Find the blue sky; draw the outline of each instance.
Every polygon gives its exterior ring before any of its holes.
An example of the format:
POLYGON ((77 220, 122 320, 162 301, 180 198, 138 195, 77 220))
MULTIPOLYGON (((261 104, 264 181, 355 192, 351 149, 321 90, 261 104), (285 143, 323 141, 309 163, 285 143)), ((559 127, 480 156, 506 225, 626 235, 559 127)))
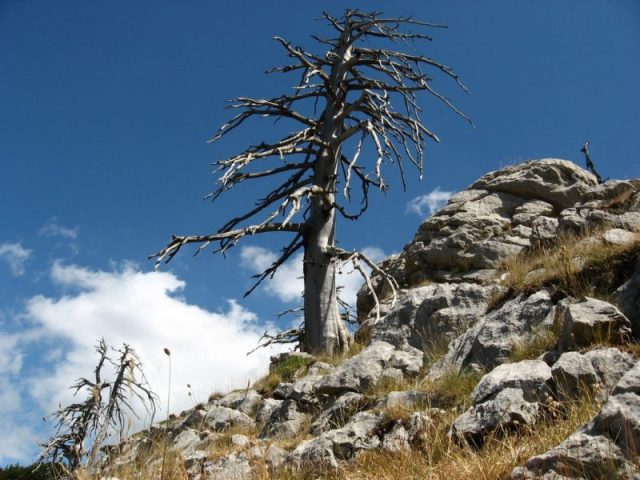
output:
MULTIPOLYGON (((248 188, 213 205, 201 199, 216 185, 209 164, 269 135, 264 125, 252 124, 214 145, 204 143, 229 116, 224 100, 237 96, 271 96, 288 91, 295 78, 262 74, 286 59, 271 37, 277 35, 316 49, 308 34, 329 32, 317 18, 322 11, 316 2, 113 1, 105 2, 0 1, 0 398, 0 431, 13 440, 0 445, 0 463, 32 460, 36 441, 47 435, 41 416, 69 397, 65 387, 92 368, 91 346, 103 334, 113 345, 126 340, 140 351, 154 386, 164 399, 166 367, 163 346, 172 348, 175 376, 173 394, 175 410, 189 406, 186 382, 203 398, 211 391, 244 384, 264 370, 269 352, 245 356, 277 312, 295 304, 299 285, 299 264, 288 265, 278 279, 244 300, 242 293, 251 285, 249 277, 278 249, 278 238, 252 239, 223 259, 205 253, 194 259, 185 253, 156 275, 145 257, 162 247, 171 233, 209 233, 261 191, 248 188)), ((381 10, 390 15, 410 15, 450 27, 432 32, 435 41, 415 48, 454 67, 472 91, 468 97, 444 82, 436 83, 476 121, 476 131, 431 99, 425 99, 424 121, 441 136, 442 143, 427 145, 424 182, 411 179, 406 193, 396 182, 385 196, 376 196, 367 215, 358 224, 340 223, 340 239, 345 248, 367 248, 376 258, 400 250, 429 212, 429 205, 464 187, 489 170, 532 158, 557 157, 583 163, 579 148, 588 138, 594 160, 605 178, 640 177, 640 136, 637 132, 640 103, 640 2, 628 1, 438 2, 397 0, 393 2, 332 2, 331 12, 337 15, 347 6, 381 10)), ((345 279, 351 292, 359 286, 356 278, 345 279)))

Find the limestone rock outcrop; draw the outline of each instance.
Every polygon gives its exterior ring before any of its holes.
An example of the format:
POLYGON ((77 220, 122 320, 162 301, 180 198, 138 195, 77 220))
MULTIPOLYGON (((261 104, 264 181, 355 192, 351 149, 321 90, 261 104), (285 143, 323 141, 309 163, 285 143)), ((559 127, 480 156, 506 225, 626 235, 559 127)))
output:
MULTIPOLYGON (((361 350, 340 362, 291 351, 272 358, 272 374, 288 363, 297 371, 279 384, 238 390, 198 406, 163 425, 149 429, 108 450, 108 468, 141 462, 151 469, 159 459, 148 458, 155 441, 166 437, 183 462, 189 480, 265 477, 264 472, 274 476, 279 469, 310 467, 342 471, 366 452, 384 451, 391 456, 409 449, 428 449, 435 431, 482 455, 486 438, 521 434, 563 414, 565 407, 590 398, 598 414, 576 430, 556 447, 534 456, 513 470, 512 479, 640 478, 640 364, 637 346, 640 330, 640 180, 612 180, 598 185, 594 176, 567 160, 547 159, 526 162, 486 174, 450 199, 446 206, 424 221, 402 252, 380 263, 398 282, 397 302, 392 305, 389 285, 374 273, 372 283, 380 300, 378 319, 371 293, 363 287, 357 300, 361 350), (574 296, 560 281, 550 280, 533 284, 536 288, 512 286, 504 261, 559 249, 558 242, 570 234, 595 247, 623 253, 601 278, 575 277, 584 283, 583 292, 574 296), (470 378, 474 381, 454 403, 443 389, 451 379, 470 378), (605 283, 611 291, 597 291, 605 283)), ((584 257, 562 259, 577 272, 586 267, 584 257)), ((545 273, 543 266, 524 273, 531 279, 545 273)))

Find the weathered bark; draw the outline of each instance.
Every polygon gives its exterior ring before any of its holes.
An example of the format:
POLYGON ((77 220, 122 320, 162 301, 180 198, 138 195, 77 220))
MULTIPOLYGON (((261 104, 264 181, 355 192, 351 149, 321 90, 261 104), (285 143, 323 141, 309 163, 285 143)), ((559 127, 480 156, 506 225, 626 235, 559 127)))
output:
MULTIPOLYGON (((304 310, 305 328, 304 347, 308 352, 333 355, 343 352, 349 347, 350 335, 343 323, 339 313, 336 289, 336 263, 330 248, 334 246, 336 224, 335 209, 327 207, 325 198, 317 197, 312 200, 308 227, 305 237, 304 276, 304 310)), ((327 187, 334 183, 328 169, 319 168, 316 174, 318 185, 327 187)), ((325 166, 330 167, 331 154, 327 152, 325 166)))
POLYGON ((345 105, 346 90, 343 85, 347 74, 346 62, 350 59, 350 50, 348 33, 340 36, 340 43, 337 50, 337 59, 332 67, 330 77, 332 91, 338 93, 333 97, 327 96, 327 103, 323 113, 324 125, 321 138, 329 147, 321 149, 316 159, 313 180, 313 185, 319 187, 324 194, 312 196, 309 219, 306 224, 304 246, 304 308, 305 330, 304 347, 308 352, 333 355, 345 352, 351 343, 351 337, 340 316, 336 288, 336 260, 334 250, 335 245, 336 223, 335 195, 340 154, 340 143, 338 139, 343 129, 343 122, 337 119, 345 105))

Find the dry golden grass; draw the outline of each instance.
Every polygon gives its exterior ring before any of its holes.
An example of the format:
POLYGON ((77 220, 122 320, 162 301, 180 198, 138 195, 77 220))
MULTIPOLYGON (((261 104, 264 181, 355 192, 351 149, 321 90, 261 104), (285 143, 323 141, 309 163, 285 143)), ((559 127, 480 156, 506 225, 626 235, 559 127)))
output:
POLYGON ((441 479, 445 480, 494 480, 506 478, 516 466, 524 464, 530 457, 542 453, 564 441, 577 427, 585 423, 597 412, 599 405, 590 398, 565 405, 567 409, 555 418, 541 422, 529 431, 503 437, 497 435, 487 440, 481 450, 459 445, 448 437, 447 432, 453 417, 450 413, 431 424, 424 433, 421 448, 409 451, 391 453, 378 451, 367 452, 360 456, 352 463, 340 470, 333 478, 355 480, 441 479))
MULTIPOLYGON (((535 251, 523 253, 505 261, 499 268, 499 276, 506 276, 502 283, 509 288, 511 297, 521 292, 532 291, 545 286, 551 286, 567 295, 578 297, 610 291, 611 286, 621 283, 635 266, 635 259, 640 251, 640 234, 636 234, 633 241, 624 245, 615 245, 607 243, 600 238, 606 229, 602 228, 579 235, 566 234, 560 237, 552 246, 539 248, 535 251)), ((499 300, 495 299, 494 306, 499 305, 499 300)))
POLYGON ((164 461, 164 473, 163 470, 163 454, 165 443, 165 439, 154 439, 149 445, 134 461, 120 463, 116 461, 107 464, 100 475, 90 475, 85 472, 77 472, 77 480, 96 480, 111 476, 123 480, 157 480, 161 478, 161 473, 165 479, 184 480, 189 480, 182 455, 171 448, 171 444, 169 442, 164 461))
POLYGON ((542 354, 555 348, 562 329, 561 323, 557 322, 553 326, 542 328, 534 332, 525 340, 515 344, 509 356, 510 361, 515 363, 522 360, 535 359, 542 354))
POLYGON ((297 376, 304 375, 310 365, 316 361, 315 359, 292 356, 276 365, 265 377, 258 380, 253 384, 253 388, 264 395, 270 395, 279 384, 285 382, 291 382, 297 376))
POLYGON ((433 381, 423 377, 422 378, 406 379, 401 381, 383 380, 377 383, 373 388, 366 392, 367 397, 374 399, 378 399, 383 397, 393 391, 408 391, 408 390, 427 393, 429 400, 428 405, 424 405, 425 408, 431 407, 457 409, 466 408, 470 401, 470 393, 477 384, 480 378, 479 374, 471 372, 460 373, 453 371, 437 380, 433 381))
POLYGON ((353 342, 348 351, 343 354, 331 356, 323 355, 317 357, 317 360, 335 366, 340 364, 352 357, 358 354, 365 348, 368 343, 369 339, 365 336, 358 338, 353 342))

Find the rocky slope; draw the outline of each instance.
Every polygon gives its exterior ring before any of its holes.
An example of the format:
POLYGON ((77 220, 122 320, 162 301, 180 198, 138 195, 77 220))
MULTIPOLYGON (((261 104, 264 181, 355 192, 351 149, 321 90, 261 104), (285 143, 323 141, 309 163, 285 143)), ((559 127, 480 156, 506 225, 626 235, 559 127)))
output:
POLYGON ((640 182, 611 180, 599 186, 593 176, 569 161, 549 159, 527 162, 487 174, 452 198, 444 208, 425 221, 402 253, 382 263, 403 287, 394 305, 384 279, 373 278, 382 314, 376 321, 373 297, 365 289, 358 295, 360 349, 341 362, 324 362, 304 354, 284 354, 272 360, 272 376, 249 389, 213 399, 110 450, 104 473, 123 476, 122 470, 135 465, 151 473, 161 462, 153 452, 154 443, 168 433, 173 457, 183 479, 294 478, 308 471, 349 478, 349 467, 366 452, 399 452, 428 450, 436 424, 450 443, 482 457, 486 444, 495 438, 526 438, 539 428, 553 429, 554 422, 563 423, 571 406, 588 400, 598 413, 566 438, 515 465, 510 478, 640 478, 640 364, 636 342, 640 337, 640 265, 636 265, 640 248, 640 182))

